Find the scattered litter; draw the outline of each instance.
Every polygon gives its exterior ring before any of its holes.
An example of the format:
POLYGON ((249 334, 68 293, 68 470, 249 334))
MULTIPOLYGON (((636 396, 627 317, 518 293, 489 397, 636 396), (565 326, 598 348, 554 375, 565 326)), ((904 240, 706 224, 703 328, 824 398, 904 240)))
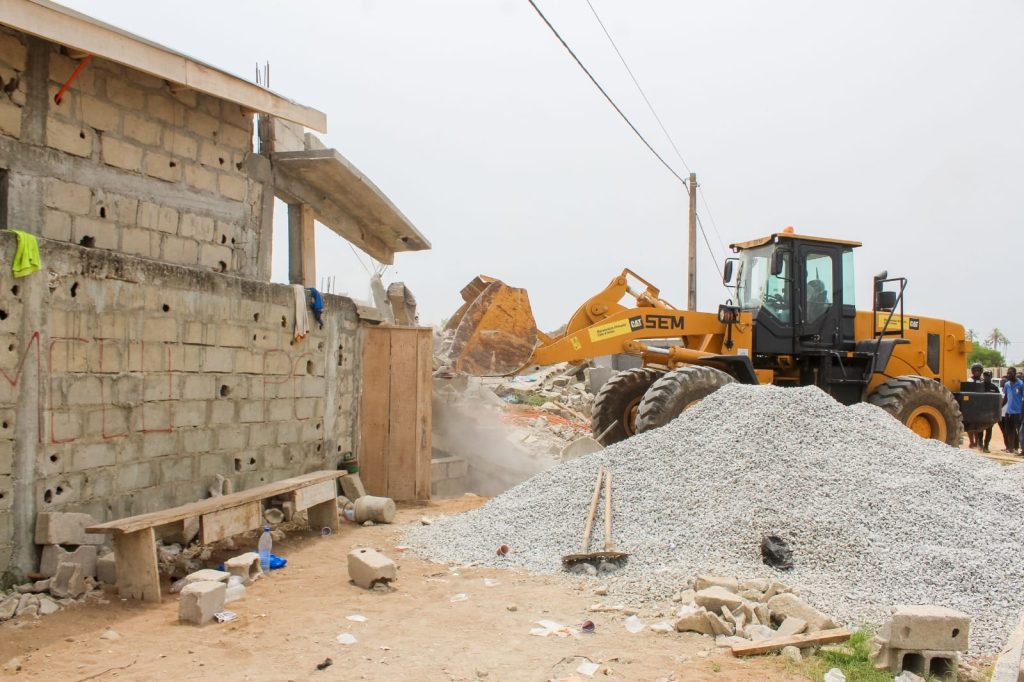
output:
POLYGON ((337 635, 336 640, 339 643, 345 645, 351 645, 357 642, 356 637, 350 633, 344 632, 337 635))
POLYGON ((515 612, 518 610, 518 606, 515 604, 508 604, 506 607, 507 610, 511 612, 515 612))
POLYGON ((353 614, 355 615, 350 615, 346 617, 347 620, 355 622, 367 622, 368 618, 360 614, 353 614))
POLYGON ((322 671, 331 666, 333 662, 331 658, 325 658, 324 661, 316 665, 316 669, 319 671, 322 671))
POLYGON ((615 605, 595 604, 588 607, 588 610, 592 612, 612 612, 621 611, 625 608, 623 604, 615 605))
POLYGON ((224 611, 213 614, 218 623, 230 622, 237 619, 238 617, 237 613, 229 611, 224 611))
POLYGON ((500 585, 500 581, 492 578, 486 578, 486 576, 483 580, 485 587, 492 587, 500 585))
POLYGON ((497 556, 504 557, 508 555, 510 549, 507 544, 503 544, 498 547, 497 552, 497 556))
POLYGON ((630 632, 634 634, 641 632, 646 627, 637 616, 633 615, 625 619, 624 624, 625 628, 630 632))
POLYGON ((321 534, 324 538, 331 535, 333 531, 332 530, 329 526, 324 526, 321 530, 321 534))
POLYGON ((467 601, 470 597, 465 593, 457 593, 450 598, 450 603, 454 603, 458 602, 467 601))
POLYGON ((529 631, 530 635, 545 637, 553 634, 559 637, 568 637, 576 634, 574 629, 557 622, 549 620, 541 620, 535 623, 541 627, 533 628, 529 631))
POLYGON ((763 562, 767 565, 784 570, 788 570, 793 568, 792 558, 793 554, 791 549, 785 540, 775 535, 766 535, 762 538, 761 545, 761 554, 763 562))
POLYGON ((846 682, 845 674, 838 668, 833 668, 824 674, 823 682, 846 682))
POLYGON ((402 552, 410 548, 406 545, 398 545, 393 548, 397 551, 402 552))
POLYGON ((591 633, 595 632, 595 623, 591 620, 585 620, 581 625, 582 632, 587 633, 591 633))
POLYGON ((575 672, 591 677, 597 672, 600 667, 600 664, 588 661, 583 661, 577 668, 575 672))
POLYGON ((674 626, 670 623, 666 621, 663 621, 656 623, 649 626, 652 631, 661 634, 669 633, 674 631, 674 626))

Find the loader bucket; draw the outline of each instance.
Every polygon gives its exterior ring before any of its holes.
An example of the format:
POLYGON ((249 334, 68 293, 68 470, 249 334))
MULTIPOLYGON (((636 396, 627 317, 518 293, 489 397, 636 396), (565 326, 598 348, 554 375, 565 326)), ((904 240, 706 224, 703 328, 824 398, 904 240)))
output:
POLYGON ((446 330, 456 330, 447 356, 453 370, 479 376, 502 376, 511 374, 528 363, 536 346, 538 333, 526 289, 509 287, 498 279, 478 275, 461 292, 465 303, 447 323, 446 330))

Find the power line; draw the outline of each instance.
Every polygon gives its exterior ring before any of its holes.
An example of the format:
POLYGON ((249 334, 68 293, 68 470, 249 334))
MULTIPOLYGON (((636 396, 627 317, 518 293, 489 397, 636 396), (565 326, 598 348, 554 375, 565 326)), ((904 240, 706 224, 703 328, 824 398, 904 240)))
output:
POLYGON ((688 172, 692 172, 665 126, 624 57, 590 0, 587 0, 587 4, 620 60, 659 126, 672 147, 677 157, 688 172))
POLYGON ((653 147, 604 89, 575 53, 533 0, 528 0, 529 3, 559 41, 608 102, 649 150, 667 170, 681 182, 689 192, 688 181, 678 174, 653 147))
POLYGON ((723 252, 728 252, 728 250, 723 242, 718 228, 703 191, 702 187, 698 183, 698 193, 709 217, 714 231, 715 231, 717 239, 723 252))

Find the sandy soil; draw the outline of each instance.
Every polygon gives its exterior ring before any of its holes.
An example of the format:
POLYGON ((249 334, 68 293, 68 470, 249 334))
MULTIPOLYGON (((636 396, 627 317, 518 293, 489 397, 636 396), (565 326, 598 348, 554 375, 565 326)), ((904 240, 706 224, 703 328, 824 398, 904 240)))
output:
MULTIPOLYGON (((805 679, 773 656, 738 661, 714 646, 710 639, 692 634, 628 633, 622 623, 623 615, 585 611, 594 602, 614 603, 614 596, 596 597, 574 581, 532 576, 519 571, 469 568, 454 571, 396 550, 403 524, 417 523, 420 516, 453 513, 482 503, 481 498, 466 497, 401 510, 395 525, 365 528, 348 525, 329 538, 295 533, 275 545, 275 553, 288 558, 289 566, 250 586, 246 598, 228 605, 240 617, 234 622, 196 627, 177 624, 177 597, 166 593, 160 606, 121 600, 112 592, 107 603, 77 607, 40 619, 17 619, 0 624, 0 667, 14 656, 23 663, 17 680, 343 680, 525 680, 570 679, 585 657, 610 669, 594 679, 621 680, 732 680, 744 682, 805 679), (355 546, 376 546, 400 563, 400 579, 391 593, 367 592, 347 582, 346 553, 355 546), (596 633, 564 638, 528 635, 536 620, 549 619, 577 627, 588 617, 596 623, 596 633), (341 632, 351 632, 359 641, 347 647, 336 642, 341 632), (108 627, 122 636, 115 641, 99 639, 108 627), (315 668, 328 657, 334 664, 320 673, 315 668), (363 623, 345 620, 355 613, 369 619, 363 623), (450 602, 457 592, 468 595, 467 601, 450 602), (500 582, 486 587, 484 577, 500 582)), ((652 615, 642 614, 646 623, 654 622, 652 615)))

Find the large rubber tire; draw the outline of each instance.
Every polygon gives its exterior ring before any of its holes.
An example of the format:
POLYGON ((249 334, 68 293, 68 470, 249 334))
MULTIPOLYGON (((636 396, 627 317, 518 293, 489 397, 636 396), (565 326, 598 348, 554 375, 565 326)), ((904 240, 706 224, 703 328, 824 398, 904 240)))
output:
POLYGON ((610 378, 602 387, 596 397, 592 408, 591 425, 594 438, 604 434, 601 443, 606 446, 626 439, 635 434, 634 424, 638 406, 645 393, 664 372, 660 370, 649 368, 634 368, 619 372, 610 378))
POLYGON ((906 375, 892 378, 877 387, 867 400, 871 404, 882 408, 923 438, 930 438, 942 441, 953 447, 960 447, 963 435, 963 417, 953 394, 939 382, 922 376, 906 375))
POLYGON ((636 424, 636 433, 643 433, 663 426, 679 416, 684 411, 726 384, 736 382, 732 376, 714 368, 702 366, 686 366, 668 372, 652 385, 640 403, 636 424))

